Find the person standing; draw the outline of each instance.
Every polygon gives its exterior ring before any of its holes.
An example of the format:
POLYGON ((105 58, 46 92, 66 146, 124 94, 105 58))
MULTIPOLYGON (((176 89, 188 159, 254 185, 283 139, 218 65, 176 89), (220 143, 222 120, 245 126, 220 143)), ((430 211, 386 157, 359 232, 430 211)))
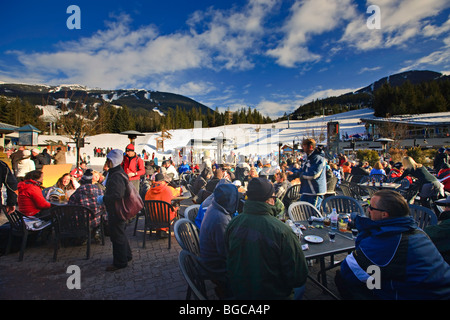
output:
POLYGON ((121 165, 124 171, 139 193, 140 180, 141 176, 145 176, 145 165, 143 160, 139 157, 135 151, 135 148, 133 144, 128 144, 125 151, 126 155, 123 158, 121 165))
POLYGON ((302 194, 300 201, 305 201, 310 203, 320 210, 320 206, 322 202, 323 198, 327 191, 326 176, 326 162, 324 152, 316 148, 316 143, 314 139, 303 139, 302 145, 303 151, 307 154, 306 159, 303 163, 299 175, 301 183, 300 193, 302 194))
POLYGON ((54 161, 54 164, 66 164, 66 158, 65 151, 60 147, 59 146, 56 150, 56 154, 52 157, 54 161))
MULTIPOLYGON (((4 161, 0 161, 0 190, 4 185, 6 189, 6 203, 5 209, 7 214, 10 214, 15 211, 17 203, 17 195, 18 183, 13 173, 9 167, 4 161)), ((0 199, 2 204, 4 203, 5 199, 2 199, 3 192, 0 192, 0 199)))
POLYGON ((297 294, 305 285, 308 272, 306 261, 299 240, 290 227, 276 218, 275 195, 274 187, 268 179, 262 178, 254 178, 249 182, 247 194, 248 199, 244 205, 243 212, 232 219, 229 223, 225 232, 225 242, 227 250, 227 268, 230 286, 234 299, 287 299, 298 298, 297 294))
POLYGON ((132 260, 132 252, 125 231, 125 227, 126 221, 120 219, 116 211, 115 205, 116 201, 125 197, 128 182, 127 177, 121 165, 123 158, 123 151, 118 149, 114 149, 107 154, 107 159, 104 166, 108 168, 106 179, 105 177, 105 191, 103 196, 99 196, 97 199, 100 205, 104 203, 108 216, 108 224, 113 250, 113 264, 107 267, 104 271, 112 272, 127 267, 128 263, 132 260))

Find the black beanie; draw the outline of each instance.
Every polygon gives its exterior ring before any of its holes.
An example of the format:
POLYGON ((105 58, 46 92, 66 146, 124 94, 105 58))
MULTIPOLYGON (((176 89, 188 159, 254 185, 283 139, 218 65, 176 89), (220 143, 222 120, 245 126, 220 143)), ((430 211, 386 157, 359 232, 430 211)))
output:
POLYGON ((255 201, 259 201, 264 202, 272 196, 275 192, 275 190, 273 184, 266 178, 252 178, 249 183, 247 190, 247 194, 248 200, 255 201))

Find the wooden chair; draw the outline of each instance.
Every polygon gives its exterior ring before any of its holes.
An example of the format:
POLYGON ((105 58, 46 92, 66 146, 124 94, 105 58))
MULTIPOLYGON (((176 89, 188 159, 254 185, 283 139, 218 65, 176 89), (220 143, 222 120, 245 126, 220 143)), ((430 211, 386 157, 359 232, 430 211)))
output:
POLYGON ((177 220, 174 225, 174 231, 175 237, 181 248, 190 252, 198 256, 200 255, 200 250, 198 229, 194 223, 186 218, 182 218, 184 219, 177 220))
POLYGON ((422 206, 409 204, 410 212, 410 214, 418 224, 419 228, 424 229, 426 226, 431 225, 435 225, 439 222, 438 221, 436 214, 430 209, 422 206))
POLYGON ((309 220, 308 219, 313 216, 319 217, 322 217, 322 215, 316 207, 309 203, 304 201, 299 201, 291 204, 288 209, 288 213, 289 217, 293 222, 309 220))
POLYGON ((59 206, 55 206, 50 209, 50 212, 52 216, 52 223, 55 235, 55 240, 53 260, 56 261, 59 247, 62 240, 72 238, 86 238, 86 259, 90 259, 90 248, 92 228, 91 225, 91 220, 94 219, 94 213, 90 208, 79 205, 63 205, 59 206))
POLYGON ((168 244, 168 248, 171 249, 171 241, 170 228, 175 219, 170 219, 170 212, 176 209, 169 203, 164 201, 156 200, 144 200, 144 208, 145 222, 144 227, 143 248, 147 247, 146 246, 146 236, 147 230, 150 231, 150 236, 153 229, 164 228, 169 228, 168 244))
POLYGON ((22 238, 21 247, 20 245, 19 261, 23 261, 24 254, 26 247, 29 234, 37 233, 44 229, 45 229, 51 226, 51 223, 46 223, 45 227, 39 231, 35 231, 27 227, 27 226, 24 220, 24 216, 20 211, 16 210, 10 214, 7 214, 5 206, 1 206, 1 210, 6 217, 10 225, 10 229, 9 233, 8 240, 5 252, 6 255, 10 253, 13 240, 13 237, 17 236, 22 238))
POLYGON ((184 211, 184 217, 188 219, 192 222, 195 223, 195 219, 197 215, 200 205, 201 204, 193 204, 195 205, 188 206, 184 211))

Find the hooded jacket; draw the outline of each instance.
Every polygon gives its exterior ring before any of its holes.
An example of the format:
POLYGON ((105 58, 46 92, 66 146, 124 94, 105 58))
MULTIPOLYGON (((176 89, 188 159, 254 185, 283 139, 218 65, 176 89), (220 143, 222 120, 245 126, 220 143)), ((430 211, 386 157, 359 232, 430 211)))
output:
POLYGON ((216 187, 211 205, 208 206, 201 225, 200 234, 200 257, 207 267, 213 270, 225 272, 226 268, 226 250, 224 240, 224 236, 226 228, 232 217, 237 211, 240 197, 237 187, 232 184, 221 184, 216 187))
POLYGON ((42 210, 50 208, 51 204, 44 198, 40 185, 37 181, 29 179, 31 180, 24 180, 18 184, 18 204, 20 212, 27 216, 33 216, 42 210))
POLYGON ((137 180, 139 180, 141 176, 145 175, 146 171, 145 170, 145 165, 143 160, 135 154, 135 156, 130 158, 131 157, 125 156, 123 157, 123 161, 121 165, 123 169, 127 175, 131 172, 137 174, 134 176, 129 178, 130 181, 137 180))
POLYGON ((361 216, 356 216, 355 221, 359 234, 356 240, 356 250, 346 257, 341 266, 341 274, 346 284, 360 286, 370 278, 367 272, 369 266, 374 265, 380 267, 380 289, 372 289, 373 296, 379 299, 394 300, 419 299, 450 299, 450 267, 444 260, 428 236, 418 227, 413 218, 409 216, 375 221, 361 216))
MULTIPOLYGON (((168 183, 164 181, 160 181, 152 184, 152 185, 145 195, 145 200, 159 200, 167 202, 170 204, 172 200, 172 199, 180 195, 181 193, 180 189, 178 188, 176 189, 166 184, 168 183)), ((170 218, 172 219, 175 217, 176 213, 175 211, 171 211, 170 218)))

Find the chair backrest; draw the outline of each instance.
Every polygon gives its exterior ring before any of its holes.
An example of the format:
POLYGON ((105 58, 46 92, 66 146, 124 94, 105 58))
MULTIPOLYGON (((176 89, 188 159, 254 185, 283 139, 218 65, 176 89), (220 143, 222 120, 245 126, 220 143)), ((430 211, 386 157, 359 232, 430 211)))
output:
POLYGON ((344 196, 352 197, 352 192, 349 185, 350 184, 342 183, 339 187, 342 192, 344 196))
POLYGON ((182 273, 188 285, 198 300, 207 300, 206 287, 205 282, 200 275, 201 266, 197 259, 195 255, 185 250, 182 250, 179 255, 179 266, 182 273))
POLYGON ((296 201, 300 198, 300 190, 301 186, 302 185, 298 184, 290 187, 286 192, 284 198, 290 200, 291 202, 296 201))
POLYGON ((364 210, 357 200, 351 197, 343 196, 332 196, 324 199, 322 203, 322 211, 324 215, 330 214, 333 208, 336 208, 337 213, 351 213, 356 212, 364 216, 365 214, 364 210))
POLYGON ((89 208, 84 206, 78 205, 63 205, 59 206, 55 206, 50 209, 50 212, 53 218, 53 224, 58 235, 63 238, 65 237, 69 237, 86 236, 90 229, 90 223, 91 219, 94 219, 94 212, 89 208))
POLYGON ((169 226, 171 222, 170 216, 170 212, 174 210, 174 207, 169 203, 164 201, 158 200, 144 200, 144 210, 148 224, 155 228, 162 228, 169 226))
POLYGON ((410 204, 409 206, 410 210, 410 214, 414 219, 417 223, 420 228, 423 229, 427 226, 430 225, 435 225, 439 222, 438 221, 436 214, 430 209, 422 206, 410 204))
POLYGON ((201 204, 195 204, 186 208, 184 212, 184 217, 188 219, 192 222, 195 222, 195 219, 197 215, 200 205, 201 204))
POLYGON ((313 216, 320 217, 322 217, 321 213, 320 213, 318 209, 311 204, 307 202, 303 201, 297 201, 299 202, 294 202, 289 206, 288 211, 289 218, 294 222, 299 221, 304 221, 313 216))
POLYGON ((199 238, 197 226, 188 219, 185 218, 175 221, 174 230, 175 238, 183 250, 186 250, 198 256, 200 253, 199 238))
POLYGON ((379 181, 385 182, 387 180, 387 176, 383 174, 371 174, 369 177, 369 181, 373 181, 374 180, 376 182, 381 182, 379 181))
POLYGON ((10 225, 12 230, 16 232, 20 232, 25 231, 26 227, 26 226, 23 219, 23 214, 18 211, 17 209, 13 212, 9 214, 6 211, 5 207, 2 204, 1 209, 2 211, 6 217, 10 225))
POLYGON ((188 183, 186 186, 186 188, 190 193, 193 198, 196 194, 194 193, 192 185, 188 183))

